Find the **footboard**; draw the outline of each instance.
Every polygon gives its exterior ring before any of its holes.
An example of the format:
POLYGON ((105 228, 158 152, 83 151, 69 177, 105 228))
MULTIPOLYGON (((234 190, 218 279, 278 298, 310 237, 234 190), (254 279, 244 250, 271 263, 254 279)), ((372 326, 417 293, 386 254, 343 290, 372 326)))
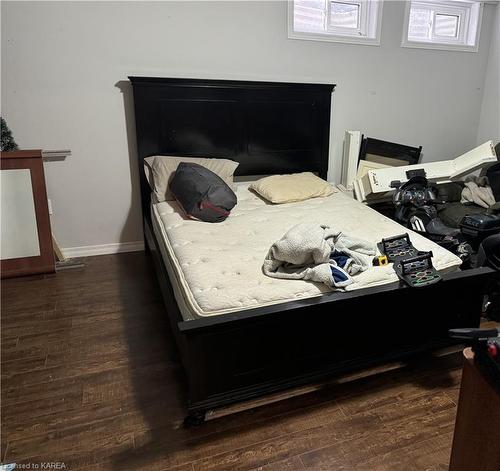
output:
POLYGON ((369 366, 407 355, 452 344, 447 334, 449 328, 479 325, 484 286, 492 271, 486 269, 476 269, 447 275, 441 283, 421 289, 411 289, 394 284, 350 293, 336 293, 318 298, 216 317, 178 323, 179 331, 186 349, 185 365, 189 383, 189 411, 194 414, 234 402, 328 378, 337 373, 369 366))

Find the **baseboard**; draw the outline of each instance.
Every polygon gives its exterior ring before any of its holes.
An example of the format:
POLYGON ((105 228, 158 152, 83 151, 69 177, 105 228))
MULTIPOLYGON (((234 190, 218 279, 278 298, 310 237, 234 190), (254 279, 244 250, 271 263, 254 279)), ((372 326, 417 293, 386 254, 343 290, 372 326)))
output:
POLYGON ((144 243, 141 239, 141 241, 128 242, 108 244, 99 245, 85 246, 63 248, 62 251, 65 257, 70 258, 110 254, 140 251, 144 250, 144 243))

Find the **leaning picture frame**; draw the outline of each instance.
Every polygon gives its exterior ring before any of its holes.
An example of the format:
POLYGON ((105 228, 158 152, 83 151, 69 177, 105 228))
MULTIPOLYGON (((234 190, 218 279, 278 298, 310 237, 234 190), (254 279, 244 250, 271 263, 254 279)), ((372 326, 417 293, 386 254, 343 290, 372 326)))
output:
POLYGON ((1 200, 2 206, 1 218, 2 232, 0 270, 0 278, 5 278, 55 272, 55 264, 43 163, 41 150, 19 150, 0 153, 1 200))

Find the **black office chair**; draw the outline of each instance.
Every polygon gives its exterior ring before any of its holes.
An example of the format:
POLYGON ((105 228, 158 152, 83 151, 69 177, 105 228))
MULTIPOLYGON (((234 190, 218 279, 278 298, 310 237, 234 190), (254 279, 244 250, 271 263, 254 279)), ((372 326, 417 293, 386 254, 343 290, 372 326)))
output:
POLYGON ((487 299, 484 308, 486 316, 491 320, 500 321, 500 234, 496 234, 488 237, 482 242, 479 248, 477 258, 477 265, 490 267, 498 272, 497 276, 492 280, 487 289, 487 299))

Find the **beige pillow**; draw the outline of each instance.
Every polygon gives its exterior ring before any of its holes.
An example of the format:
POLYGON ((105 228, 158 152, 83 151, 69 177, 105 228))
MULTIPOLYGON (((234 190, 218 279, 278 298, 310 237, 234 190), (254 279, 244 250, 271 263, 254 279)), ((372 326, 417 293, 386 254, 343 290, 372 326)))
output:
POLYGON ((154 193, 157 202, 168 201, 174 200, 175 198, 169 189, 169 184, 180 162, 197 163, 207 168, 222 178, 229 186, 233 186, 233 175, 239 163, 227 159, 205 158, 194 158, 166 156, 152 156, 144 159, 145 163, 145 170, 148 181, 154 193))
POLYGON ((277 175, 269 176, 252 183, 249 187, 267 200, 273 203, 286 203, 300 201, 312 198, 329 196, 335 192, 335 189, 327 182, 310 172, 305 172, 301 173, 284 175, 277 175))

